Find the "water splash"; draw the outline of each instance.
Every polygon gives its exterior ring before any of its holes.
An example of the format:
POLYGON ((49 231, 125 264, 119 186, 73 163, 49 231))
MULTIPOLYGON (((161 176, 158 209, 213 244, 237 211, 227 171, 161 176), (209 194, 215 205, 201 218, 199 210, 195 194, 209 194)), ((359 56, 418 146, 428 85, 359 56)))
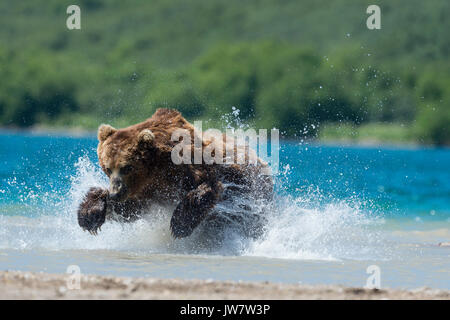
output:
MULTIPOLYGON (((260 240, 254 241, 247 250, 246 254, 256 256, 262 256, 278 258, 324 260, 336 260, 347 259, 358 260, 382 258, 386 253, 382 248, 382 236, 376 227, 383 221, 364 212, 356 204, 340 201, 323 205, 316 202, 316 205, 311 206, 312 202, 308 199, 286 196, 276 199, 279 210, 273 213, 270 217, 266 235, 260 240)), ((311 198, 318 198, 315 194, 311 198)))
MULTIPOLYGON (((139 254, 164 253, 261 256, 275 258, 328 260, 380 258, 380 234, 374 230, 379 221, 363 211, 355 202, 338 201, 325 204, 319 202, 320 192, 313 190, 306 196, 292 196, 279 192, 268 215, 268 222, 264 236, 258 240, 247 239, 230 227, 219 237, 211 237, 206 228, 200 226, 190 237, 183 239, 173 239, 170 234, 169 227, 170 216, 174 208, 154 205, 146 209, 145 218, 132 223, 122 224, 115 222, 106 222, 98 236, 94 237, 79 228, 76 217, 76 210, 84 194, 91 186, 107 187, 108 182, 101 169, 84 155, 75 163, 76 173, 70 178, 71 186, 66 195, 58 195, 60 200, 55 202, 54 195, 40 195, 41 207, 47 208, 35 217, 28 212, 33 210, 33 206, 22 207, 27 211, 15 216, 0 215, 0 248, 10 249, 83 250, 114 250, 132 252, 139 254)), ((277 183, 288 183, 288 167, 277 183)), ((233 210, 232 205, 222 204, 221 210, 233 210)), ((250 199, 239 199, 248 203, 250 199)), ((258 210, 257 205, 253 204, 254 210, 258 210)), ((22 190, 25 197, 26 189, 22 190)))

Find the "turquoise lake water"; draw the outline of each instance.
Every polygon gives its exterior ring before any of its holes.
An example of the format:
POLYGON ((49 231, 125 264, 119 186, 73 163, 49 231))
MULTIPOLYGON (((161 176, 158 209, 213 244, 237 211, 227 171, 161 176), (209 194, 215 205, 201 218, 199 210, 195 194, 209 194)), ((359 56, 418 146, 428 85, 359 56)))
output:
POLYGON ((81 138, 2 132, 0 138, 0 270, 26 270, 65 273, 68 265, 78 265, 84 273, 173 278, 190 278, 234 280, 247 280, 318 284, 327 283, 361 286, 366 284, 368 265, 378 265, 381 271, 381 286, 412 288, 426 286, 450 289, 450 247, 439 247, 438 242, 450 242, 450 149, 396 147, 337 147, 294 142, 281 142, 280 159, 280 172, 276 179, 276 197, 266 233, 262 239, 252 240, 231 236, 218 246, 202 246, 201 235, 195 234, 187 239, 173 240, 167 230, 171 208, 151 207, 147 218, 131 224, 106 223, 97 237, 82 231, 76 222, 76 208, 85 191, 92 186, 107 186, 107 181, 97 164, 95 136, 81 138))

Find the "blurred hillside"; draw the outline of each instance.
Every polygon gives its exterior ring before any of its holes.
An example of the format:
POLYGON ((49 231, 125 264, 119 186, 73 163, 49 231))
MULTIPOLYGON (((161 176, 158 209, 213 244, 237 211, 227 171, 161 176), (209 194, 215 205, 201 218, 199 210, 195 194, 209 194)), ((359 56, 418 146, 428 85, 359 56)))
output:
POLYGON ((446 0, 421 1, 417 0, 376 1, 382 12, 382 30, 366 29, 366 7, 373 1, 339 0, 251 0, 247 1, 227 0, 155 1, 81 0, 76 1, 54 0, 40 1, 0 2, 0 125, 25 127, 38 124, 95 128, 101 121, 123 126, 145 119, 158 107, 172 107, 180 110, 190 119, 200 118, 210 120, 211 125, 220 126, 220 117, 231 111, 233 106, 240 110, 240 117, 252 125, 267 128, 278 127, 288 136, 319 136, 325 139, 362 137, 364 132, 376 135, 391 130, 396 139, 438 144, 450 144, 450 18, 450 2, 446 0), (81 8, 81 30, 68 31, 66 27, 66 7, 77 3, 81 8))

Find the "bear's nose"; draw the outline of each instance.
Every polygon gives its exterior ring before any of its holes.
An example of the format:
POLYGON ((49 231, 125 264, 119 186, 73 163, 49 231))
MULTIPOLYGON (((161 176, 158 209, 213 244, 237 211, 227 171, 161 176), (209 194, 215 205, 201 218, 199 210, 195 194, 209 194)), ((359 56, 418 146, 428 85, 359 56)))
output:
POLYGON ((118 178, 113 178, 110 183, 110 195, 109 195, 112 200, 121 200, 123 196, 124 196, 126 192, 126 188, 122 181, 122 179, 118 178))
POLYGON ((114 201, 115 201, 119 200, 119 193, 110 193, 110 199, 114 201))

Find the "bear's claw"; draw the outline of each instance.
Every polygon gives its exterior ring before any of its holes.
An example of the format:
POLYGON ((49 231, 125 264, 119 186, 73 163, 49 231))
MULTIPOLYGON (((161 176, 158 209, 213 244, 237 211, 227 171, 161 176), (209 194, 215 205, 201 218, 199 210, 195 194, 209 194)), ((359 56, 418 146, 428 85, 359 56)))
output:
POLYGON ((106 214, 108 191, 98 188, 91 188, 86 195, 83 200, 79 207, 78 212, 78 222, 80 226, 83 230, 87 231, 93 235, 97 235, 100 229, 101 225, 105 222, 106 214))
POLYGON ((183 238, 191 235, 193 231, 201 222, 207 214, 210 209, 214 206, 218 199, 218 195, 214 191, 208 184, 204 183, 195 189, 189 192, 183 200, 178 205, 173 213, 170 223, 170 227, 171 233, 174 238, 183 238))

